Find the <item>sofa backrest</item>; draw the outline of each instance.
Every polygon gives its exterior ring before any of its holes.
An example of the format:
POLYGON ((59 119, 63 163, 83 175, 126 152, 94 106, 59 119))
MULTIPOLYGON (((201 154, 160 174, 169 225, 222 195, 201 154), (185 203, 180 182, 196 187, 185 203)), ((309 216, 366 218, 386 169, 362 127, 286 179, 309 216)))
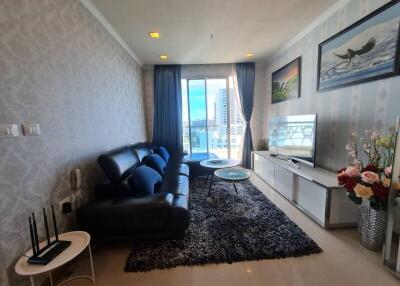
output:
POLYGON ((118 185, 132 174, 135 169, 140 163, 137 155, 130 146, 125 146, 110 151, 98 157, 97 161, 103 170, 106 176, 113 184, 118 185))
POLYGON ((152 143, 144 142, 140 143, 137 143, 133 145, 131 145, 131 147, 133 151, 137 156, 140 162, 141 163, 142 163, 144 158, 148 155, 153 153, 154 147, 152 143))

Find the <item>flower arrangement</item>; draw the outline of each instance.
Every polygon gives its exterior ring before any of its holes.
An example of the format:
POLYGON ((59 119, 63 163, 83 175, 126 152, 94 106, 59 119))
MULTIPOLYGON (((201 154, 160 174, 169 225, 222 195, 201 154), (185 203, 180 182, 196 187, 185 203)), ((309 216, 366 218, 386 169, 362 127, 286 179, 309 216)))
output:
POLYGON ((337 171, 338 183, 346 188, 348 197, 357 204, 361 204, 362 200, 369 200, 371 207, 375 209, 386 210, 388 199, 391 181, 392 166, 394 158, 395 136, 395 128, 389 128, 389 135, 383 136, 375 132, 368 130, 365 131, 365 137, 360 137, 357 133, 353 133, 351 137, 352 142, 346 145, 346 149, 353 161, 351 165, 337 171), (365 165, 361 158, 362 156, 369 161, 365 165))

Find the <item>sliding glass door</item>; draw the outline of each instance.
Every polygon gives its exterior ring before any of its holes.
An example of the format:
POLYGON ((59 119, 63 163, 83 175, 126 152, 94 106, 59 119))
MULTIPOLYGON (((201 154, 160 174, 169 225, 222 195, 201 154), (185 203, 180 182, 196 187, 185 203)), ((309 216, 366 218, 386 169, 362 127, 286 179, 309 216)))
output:
POLYGON ((190 132, 191 153, 204 153, 208 152, 207 131, 207 112, 206 89, 205 80, 199 79, 200 80, 188 80, 188 100, 190 132))
POLYGON ((217 79, 206 79, 207 99, 207 110, 208 118, 207 129, 209 152, 217 155, 221 158, 229 158, 229 148, 228 120, 229 122, 228 113, 228 104, 227 83, 226 78, 219 78, 217 79))
POLYGON ((236 97, 233 87, 233 79, 226 77, 216 78, 182 79, 182 97, 183 119, 183 140, 185 150, 191 153, 213 153, 222 158, 232 158, 239 159, 239 148, 243 134, 243 121, 236 97))

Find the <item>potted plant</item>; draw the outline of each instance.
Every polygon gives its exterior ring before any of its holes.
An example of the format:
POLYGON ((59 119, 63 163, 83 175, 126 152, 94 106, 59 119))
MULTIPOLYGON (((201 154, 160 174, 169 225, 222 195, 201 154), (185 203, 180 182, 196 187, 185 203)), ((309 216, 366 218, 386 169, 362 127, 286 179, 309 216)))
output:
POLYGON ((390 127, 388 135, 382 136, 378 133, 367 130, 365 132, 365 137, 360 137, 357 133, 353 133, 351 137, 351 143, 346 145, 346 149, 352 159, 352 165, 337 171, 337 176, 339 184, 345 187, 348 197, 354 202, 360 206, 360 216, 358 224, 359 233, 362 245, 368 249, 377 251, 381 250, 384 242, 386 219, 386 214, 391 180, 392 166, 394 158, 395 138, 395 129, 390 127), (368 162, 365 165, 364 161, 368 162))
POLYGON ((260 139, 257 146, 257 150, 260 151, 268 151, 269 149, 269 142, 268 138, 264 139, 260 139))

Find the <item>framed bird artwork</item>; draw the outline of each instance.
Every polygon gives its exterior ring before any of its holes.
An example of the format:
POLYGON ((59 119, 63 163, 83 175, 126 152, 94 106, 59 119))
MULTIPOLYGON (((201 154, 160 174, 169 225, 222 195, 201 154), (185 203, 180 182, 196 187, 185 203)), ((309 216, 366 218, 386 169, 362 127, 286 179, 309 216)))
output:
POLYGON ((391 1, 337 34, 319 44, 317 91, 329 90, 394 76, 399 74, 399 52, 400 0, 391 1))

